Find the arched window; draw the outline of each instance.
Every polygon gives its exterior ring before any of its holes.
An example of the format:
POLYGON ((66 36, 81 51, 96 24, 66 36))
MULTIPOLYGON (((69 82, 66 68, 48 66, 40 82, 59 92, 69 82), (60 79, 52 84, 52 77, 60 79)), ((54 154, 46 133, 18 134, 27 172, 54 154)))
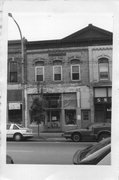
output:
POLYGON ((78 59, 73 59, 70 61, 71 65, 71 80, 74 81, 79 81, 81 79, 80 74, 80 60, 78 59))
POLYGON ((102 80, 109 80, 109 62, 107 58, 101 58, 98 60, 99 68, 99 79, 102 80))
POLYGON ((9 60, 9 81, 13 83, 16 83, 18 80, 18 76, 17 78, 18 74, 17 67, 17 63, 14 58, 13 58, 9 60))
POLYGON ((53 66, 53 80, 56 81, 61 81, 62 79, 62 66, 58 65, 54 65, 56 66, 53 66))
POLYGON ((56 81, 61 81, 62 79, 62 61, 60 60, 54 60, 53 63, 53 80, 56 81))
POLYGON ((43 82, 44 80, 44 62, 42 61, 36 61, 35 64, 35 81, 38 82, 43 82))

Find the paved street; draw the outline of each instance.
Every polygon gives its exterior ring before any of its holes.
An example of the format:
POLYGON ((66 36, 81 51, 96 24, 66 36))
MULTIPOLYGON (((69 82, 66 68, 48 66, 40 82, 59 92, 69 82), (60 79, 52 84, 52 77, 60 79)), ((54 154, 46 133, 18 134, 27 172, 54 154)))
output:
POLYGON ((9 154, 13 159, 15 164, 72 164, 72 159, 74 154, 78 149, 82 149, 86 147, 90 144, 93 144, 90 142, 81 142, 77 143, 71 142, 30 142, 32 141, 24 142, 16 142, 8 141, 7 144, 7 154, 9 154))

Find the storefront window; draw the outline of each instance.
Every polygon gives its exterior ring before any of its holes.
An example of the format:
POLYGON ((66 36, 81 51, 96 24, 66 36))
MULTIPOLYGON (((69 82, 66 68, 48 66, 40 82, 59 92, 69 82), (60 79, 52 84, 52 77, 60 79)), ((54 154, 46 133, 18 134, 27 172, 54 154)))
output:
POLYGON ((63 108, 66 109, 73 109, 77 107, 77 102, 76 93, 67 93, 63 94, 63 108))
POLYGON ((61 98, 60 94, 49 94, 45 96, 45 100, 47 101, 47 108, 51 109, 53 108, 57 109, 55 108, 59 108, 60 110, 61 106, 61 98))
POLYGON ((8 116, 9 122, 20 123, 22 122, 22 109, 17 110, 15 109, 11 110, 8 111, 8 116))
POLYGON ((76 110, 70 110, 72 109, 69 110, 65 109, 65 121, 66 125, 75 125, 76 123, 76 110))

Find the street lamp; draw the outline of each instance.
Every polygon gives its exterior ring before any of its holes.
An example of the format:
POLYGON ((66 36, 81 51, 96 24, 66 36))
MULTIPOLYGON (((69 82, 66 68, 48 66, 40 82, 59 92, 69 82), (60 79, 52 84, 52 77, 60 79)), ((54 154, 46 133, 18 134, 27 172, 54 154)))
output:
POLYGON ((22 35, 22 33, 20 27, 17 22, 14 18, 12 14, 13 13, 8 13, 8 16, 11 17, 17 26, 20 34, 21 42, 21 57, 22 71, 22 122, 26 123, 24 122, 25 120, 25 107, 24 92, 24 39, 22 35))

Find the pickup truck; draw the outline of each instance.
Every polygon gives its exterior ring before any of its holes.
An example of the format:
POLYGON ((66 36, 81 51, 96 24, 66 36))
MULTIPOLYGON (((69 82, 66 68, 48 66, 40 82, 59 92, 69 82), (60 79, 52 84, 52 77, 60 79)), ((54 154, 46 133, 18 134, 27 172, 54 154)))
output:
POLYGON ((111 123, 95 123, 91 124, 86 128, 85 129, 79 128, 71 130, 66 131, 61 135, 67 139, 70 138, 71 140, 75 142, 79 142, 84 139, 86 138, 90 139, 89 138, 93 140, 100 141, 103 139, 111 136, 111 123))

